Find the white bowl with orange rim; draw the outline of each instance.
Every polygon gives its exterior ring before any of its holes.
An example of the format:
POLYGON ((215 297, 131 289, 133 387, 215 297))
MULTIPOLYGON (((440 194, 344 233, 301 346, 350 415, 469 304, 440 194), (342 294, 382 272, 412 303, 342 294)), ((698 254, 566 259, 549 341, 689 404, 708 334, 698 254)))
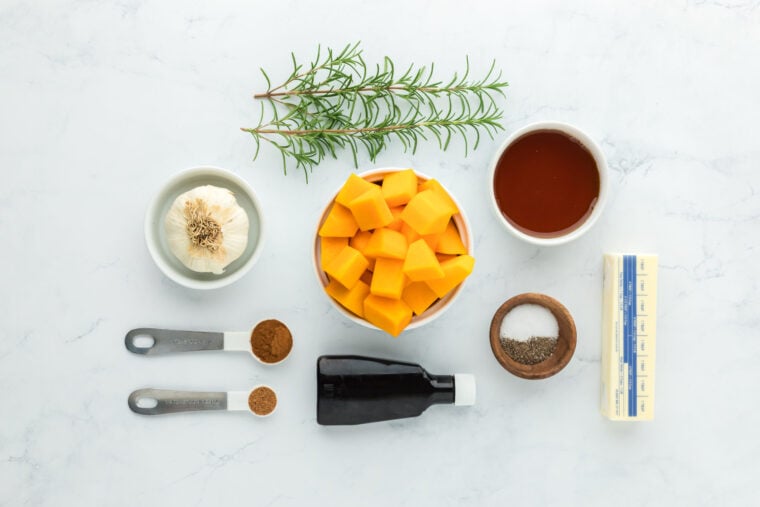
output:
MULTIPOLYGON (((419 315, 415 315, 404 330, 414 329, 431 322, 442 315, 445 310, 449 308, 462 290, 465 280, 419 315)), ((315 228, 313 248, 313 264, 318 281, 324 292, 329 282, 328 276, 322 269, 321 249, 319 231, 327 216, 331 210, 337 195, 343 185, 342 183, 332 196, 329 202, 320 215, 315 228)), ((441 185, 451 199, 460 211, 451 217, 469 256, 473 254, 473 244, 470 226, 462 207, 453 195, 445 186, 441 185)), ((325 295, 336 310, 346 318, 362 326, 372 329, 379 329, 373 324, 349 311, 325 292, 325 295)), ((373 183, 381 181, 389 174, 409 168, 391 167, 374 169, 358 174, 362 178, 373 183)), ((414 170, 419 181, 426 181, 432 179, 432 177, 414 170)))

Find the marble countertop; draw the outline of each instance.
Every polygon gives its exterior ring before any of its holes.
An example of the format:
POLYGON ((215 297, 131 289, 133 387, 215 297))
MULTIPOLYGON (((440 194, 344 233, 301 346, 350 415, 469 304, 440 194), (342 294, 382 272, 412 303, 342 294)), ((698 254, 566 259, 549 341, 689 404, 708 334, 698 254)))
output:
POLYGON ((393 2, 296 2, 4 1, 0 4, 0 171, 0 260, 0 506, 52 505, 751 505, 760 500, 760 344, 759 336, 760 170, 757 117, 760 112, 760 2, 748 0, 645 2, 503 2, 498 6, 447 1, 393 2), (263 87, 260 65, 276 80, 288 73, 289 51, 311 58, 318 42, 336 47, 362 39, 369 62, 390 54, 399 64, 436 62, 442 76, 463 67, 465 54, 481 73, 494 57, 508 80, 505 131, 466 158, 457 142, 444 155, 428 143, 413 156, 394 144, 373 163, 362 157, 360 166, 412 166, 444 181, 466 209, 475 233, 477 268, 454 307, 436 322, 396 339, 352 324, 336 312, 321 293, 310 264, 310 247, 316 214, 351 169, 348 155, 319 166, 307 186, 296 170, 283 177, 278 156, 267 150, 253 163, 254 143, 237 128, 252 125, 259 116, 250 94, 263 87), (611 200, 593 231, 574 243, 552 249, 529 246, 505 233, 487 202, 487 165, 500 141, 526 122, 559 119, 581 126, 601 144, 611 168, 611 200), (143 240, 143 216, 150 198, 175 171, 203 163, 229 168, 248 180, 260 196, 270 231, 261 259, 249 275, 231 287, 209 292, 187 290, 166 279, 151 261, 143 240), (610 423, 599 415, 602 252, 629 250, 660 254, 656 421, 637 424, 610 423), (436 373, 473 372, 478 378, 478 402, 474 408, 434 407, 418 419, 346 428, 319 427, 315 420, 314 360, 322 353, 360 353, 415 361, 436 373), (528 290, 558 297, 573 313, 579 333, 575 357, 563 372, 545 381, 523 381, 503 371, 490 352, 487 331, 492 314, 505 299, 528 290), (282 366, 265 369, 244 355, 204 353, 157 358, 138 357, 124 350, 124 332, 139 325, 237 331, 271 316, 285 321, 296 335, 293 356, 282 366), (222 390, 245 389, 263 381, 276 387, 282 400, 275 416, 261 421, 244 414, 207 413, 151 418, 130 413, 125 398, 138 387, 222 390))

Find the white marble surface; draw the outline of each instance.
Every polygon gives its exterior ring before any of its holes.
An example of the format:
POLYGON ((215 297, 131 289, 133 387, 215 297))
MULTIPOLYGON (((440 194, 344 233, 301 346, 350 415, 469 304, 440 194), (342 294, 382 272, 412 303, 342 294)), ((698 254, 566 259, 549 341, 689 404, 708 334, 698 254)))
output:
POLYGON ((305 2, 14 1, 0 1, 0 238, 0 505, 752 505, 760 500, 760 330, 757 256, 760 251, 760 150, 756 123, 760 107, 760 2, 745 0, 670 2, 501 2, 499 7, 449 1, 305 2), (289 50, 310 57, 318 41, 335 46, 362 39, 370 61, 389 53, 402 63, 436 61, 442 73, 460 68, 466 53, 480 72, 495 57, 510 82, 504 134, 534 119, 560 119, 580 125, 600 141, 611 166, 612 198, 602 219, 590 234, 570 245, 544 250, 518 242, 502 230, 486 204, 486 166, 498 142, 487 142, 467 159, 457 144, 445 155, 428 145, 412 156, 395 146, 380 155, 377 165, 410 165, 441 178, 464 204, 476 233, 476 271, 455 307, 436 323, 395 340, 351 324, 331 309, 317 286, 308 257, 315 215, 349 170, 348 157, 322 164, 307 187, 297 172, 284 177, 271 151, 252 163, 253 145, 237 128, 256 121, 251 92, 262 89, 261 65, 276 79, 286 74, 289 50), (259 265, 237 285, 209 293, 186 290, 165 279, 149 259, 141 232, 148 198, 178 169, 205 163, 231 168, 247 179, 261 195, 271 232, 259 265), (656 422, 633 425, 609 423, 598 414, 602 251, 654 251, 661 255, 656 422), (434 372, 473 372, 479 379, 479 399, 475 408, 434 407, 420 419, 350 428, 323 428, 315 423, 314 362, 320 353, 366 353, 418 361, 434 372), (574 314, 579 332, 577 355, 561 374, 540 383, 518 380, 501 369, 489 350, 486 331, 493 311, 508 297, 524 291, 544 292, 559 298, 574 314), (241 329, 269 316, 287 321, 297 337, 292 357, 281 367, 265 369, 247 357, 212 353, 159 358, 133 357, 123 347, 123 335, 131 327, 148 325, 202 329, 241 329), (152 419, 131 414, 125 400, 133 388, 244 389, 261 381, 274 385, 282 401, 275 417, 259 421, 245 414, 194 414, 152 419))

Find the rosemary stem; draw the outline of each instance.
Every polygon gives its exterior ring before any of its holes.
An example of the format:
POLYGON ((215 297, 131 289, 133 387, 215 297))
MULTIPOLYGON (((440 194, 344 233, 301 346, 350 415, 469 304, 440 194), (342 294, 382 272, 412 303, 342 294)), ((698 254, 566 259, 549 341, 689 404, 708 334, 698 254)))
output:
POLYGON ((262 135, 270 135, 274 134, 286 136, 304 136, 314 134, 348 134, 346 135, 355 134, 392 131, 425 127, 432 125, 440 126, 471 125, 471 121, 464 120, 462 121, 450 120, 448 121, 429 121, 412 124, 398 125, 391 125, 380 127, 368 127, 349 129, 294 129, 290 130, 282 129, 250 128, 241 127, 241 131, 262 135))
POLYGON ((273 85, 265 71, 260 69, 268 86, 264 93, 252 93, 262 109, 257 126, 240 128, 254 137, 258 154, 262 138, 280 153, 285 168, 290 159, 308 176, 309 171, 327 157, 337 158, 341 151, 350 151, 356 166, 358 151, 366 151, 371 161, 395 139, 406 150, 415 151, 419 142, 434 137, 442 150, 447 150, 451 138, 464 138, 466 156, 470 144, 476 149, 482 134, 491 136, 501 128, 502 111, 495 99, 508 84, 501 80, 501 73, 495 74, 493 62, 487 74, 480 80, 471 80, 469 60, 463 73, 455 73, 450 80, 439 80, 434 77, 434 65, 420 67, 411 65, 401 74, 396 74, 394 63, 386 56, 379 65, 368 66, 362 56, 362 50, 358 42, 337 51, 330 49, 324 52, 319 48, 314 60, 299 63, 291 52, 292 68, 288 77, 278 85, 273 85))
POLYGON ((326 68, 331 62, 328 60, 321 65, 314 67, 303 73, 291 76, 288 80, 266 93, 254 95, 254 98, 261 98, 260 96, 264 96, 281 95, 282 93, 273 94, 270 92, 274 92, 285 87, 294 81, 301 79, 311 74, 314 74, 326 68))
POLYGON ((279 92, 273 91, 282 87, 275 88, 270 92, 257 93, 252 96, 256 99, 264 99, 281 96, 315 95, 334 94, 347 94, 373 92, 388 90, 393 91, 408 91, 412 90, 423 93, 451 93, 470 90, 474 87, 466 86, 460 86, 448 88, 438 87, 414 87, 403 85, 391 85, 382 87, 371 87, 336 89, 298 90, 290 90, 279 92))

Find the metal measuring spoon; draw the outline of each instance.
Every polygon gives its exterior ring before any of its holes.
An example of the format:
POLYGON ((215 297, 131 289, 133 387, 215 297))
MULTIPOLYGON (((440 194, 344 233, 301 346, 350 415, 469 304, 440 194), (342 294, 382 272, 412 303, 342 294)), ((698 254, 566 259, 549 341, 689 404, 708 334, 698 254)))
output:
POLYGON ((126 334, 125 341, 126 348, 133 353, 144 355, 155 355, 178 352, 215 350, 232 351, 247 351, 258 361, 263 364, 272 365, 282 363, 288 356, 292 348, 292 337, 289 330, 285 324, 272 318, 260 323, 250 331, 238 332, 211 332, 176 330, 152 328, 139 328, 131 330, 126 334), (272 322, 281 327, 286 331, 290 339, 290 347, 284 357, 280 361, 269 362, 256 355, 252 342, 252 337, 262 323, 272 322))
POLYGON ((137 390, 131 393, 128 399, 129 408, 135 413, 143 415, 159 415, 182 412, 219 410, 228 411, 247 411, 259 417, 265 417, 270 415, 275 411, 277 403, 276 393, 271 387, 264 385, 259 385, 248 391, 211 392, 167 390, 149 388, 137 390), (260 403, 257 399, 256 394, 272 394, 274 405, 260 403))

